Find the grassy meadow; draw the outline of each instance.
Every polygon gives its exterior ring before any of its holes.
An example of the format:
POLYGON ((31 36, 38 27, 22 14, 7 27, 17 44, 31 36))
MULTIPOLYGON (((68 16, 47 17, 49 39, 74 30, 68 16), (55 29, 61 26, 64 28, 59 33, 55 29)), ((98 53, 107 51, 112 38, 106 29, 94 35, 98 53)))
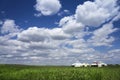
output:
POLYGON ((16 65, 0 65, 0 80, 120 80, 120 66, 103 67, 102 68, 92 67, 82 68, 78 68, 63 66, 32 66, 16 65))

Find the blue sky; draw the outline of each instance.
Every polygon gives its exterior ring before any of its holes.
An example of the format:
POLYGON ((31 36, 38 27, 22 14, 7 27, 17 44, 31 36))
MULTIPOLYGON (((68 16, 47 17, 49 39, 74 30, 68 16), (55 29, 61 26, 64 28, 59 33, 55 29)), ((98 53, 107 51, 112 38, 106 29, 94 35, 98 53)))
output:
POLYGON ((120 1, 118 0, 108 0, 110 1, 104 0, 0 0, 0 63, 17 64, 24 64, 47 65, 69 65, 77 61, 84 62, 102 61, 106 63, 120 64, 120 57, 119 59, 120 53, 120 1))
POLYGON ((36 3, 36 1, 34 0, 29 0, 31 1, 26 0, 22 1, 23 0, 16 1, 18 0, 11 0, 13 1, 5 0, 1 0, 0 3, 0 8, 1 12, 0 17, 2 19, 8 19, 8 18, 16 20, 16 23, 20 25, 24 28, 26 29, 27 28, 30 26, 38 26, 42 27, 40 26, 45 27, 43 26, 50 28, 50 27, 52 28, 54 26, 58 26, 54 24, 54 23, 59 21, 62 17, 75 13, 76 6, 84 2, 81 0, 71 0, 68 4, 68 1, 66 0, 67 1, 61 0, 60 2, 64 4, 60 4, 63 6, 62 7, 60 11, 61 12, 66 9, 66 10, 70 10, 70 13, 68 14, 64 14, 61 16, 57 16, 57 14, 56 14, 52 16, 42 16, 38 18, 33 15, 38 13, 40 13, 36 11, 34 7, 34 6, 36 3), (26 25, 26 21, 28 22, 26 25), (46 23, 47 21, 47 25, 46 23), (66 5, 67 4, 69 5, 66 5))

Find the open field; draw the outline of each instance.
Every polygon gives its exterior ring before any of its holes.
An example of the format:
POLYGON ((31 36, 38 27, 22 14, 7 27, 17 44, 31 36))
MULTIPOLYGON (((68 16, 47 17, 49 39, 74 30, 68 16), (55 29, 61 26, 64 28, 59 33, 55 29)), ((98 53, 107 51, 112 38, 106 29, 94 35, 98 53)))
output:
POLYGON ((99 68, 95 67, 79 68, 70 67, 60 66, 32 66, 15 65, 0 65, 0 80, 120 80, 120 66, 105 67, 99 68))

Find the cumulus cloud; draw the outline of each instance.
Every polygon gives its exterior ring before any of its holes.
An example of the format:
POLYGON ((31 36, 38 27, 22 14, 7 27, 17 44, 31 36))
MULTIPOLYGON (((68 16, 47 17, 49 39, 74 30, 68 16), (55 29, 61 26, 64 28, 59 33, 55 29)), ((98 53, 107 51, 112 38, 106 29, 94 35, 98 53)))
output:
POLYGON ((2 21, 0 32, 0 34, 2 34, 0 37, 1 38, 5 39, 9 39, 13 37, 18 36, 16 35, 22 31, 22 28, 21 30, 19 26, 15 24, 15 21, 10 19, 6 19, 5 21, 2 21), (3 35, 5 36, 2 36, 3 35))
POLYGON ((81 39, 73 40, 66 41, 66 44, 70 45, 74 48, 78 49, 87 48, 88 47, 85 40, 82 38, 81 39))
POLYGON ((98 27, 99 26, 106 21, 112 18, 118 14, 119 13, 118 9, 119 9, 116 2, 118 1, 116 0, 108 0, 110 1, 102 0, 95 0, 95 2, 88 1, 84 2, 85 3, 81 5, 81 4, 77 6, 76 13, 75 15, 78 22, 82 22, 84 24, 88 26, 98 27))
POLYGON ((2 26, 1 31, 2 34, 9 33, 19 32, 19 31, 18 27, 20 27, 16 25, 14 20, 10 20, 8 19, 4 21, 2 26))
POLYGON ((111 50, 107 53, 112 53, 119 54, 120 53, 120 49, 113 49, 115 50, 111 50))
POLYGON ((68 39, 72 36, 71 35, 64 33, 64 31, 60 28, 55 28, 51 30, 49 30, 51 29, 47 30, 48 34, 53 38, 51 39, 57 40, 61 40, 68 39))
POLYGON ((111 22, 118 21, 120 18, 120 12, 119 14, 115 16, 111 22))
POLYGON ((43 15, 40 13, 35 13, 34 16, 37 17, 41 17, 43 15))
POLYGON ((59 0, 36 0, 36 2, 35 9, 43 15, 46 16, 53 15, 59 12, 59 11, 62 6, 63 5, 61 5, 59 0))
POLYGON ((51 42, 47 43, 49 42, 32 42, 29 44, 29 48, 34 49, 39 49, 37 50, 44 49, 55 49, 56 47, 54 44, 53 46, 51 42))
POLYGON ((39 41, 44 41, 47 35, 44 34, 48 34, 44 31, 44 28, 37 29, 39 28, 35 27, 30 27, 32 28, 28 28, 28 29, 23 31, 19 34, 18 35, 18 40, 26 42, 34 41, 38 42, 39 41))
POLYGON ((120 49, 118 48, 119 49, 114 49, 110 50, 105 54, 103 56, 103 60, 106 61, 111 64, 111 63, 118 64, 120 63, 119 60, 120 62, 120 57, 119 59, 120 54, 118 53, 120 53, 120 49))
POLYGON ((74 17, 75 16, 67 16, 69 17, 65 17, 60 20, 59 25, 60 26, 62 26, 62 28, 65 33, 74 34, 74 33, 83 31, 84 27, 85 26, 81 23, 77 23, 74 17))
MULTIPOLYGON (((1 60, 5 63, 23 63, 18 60, 22 60, 26 65, 28 61, 29 62, 31 63, 42 64, 53 64, 51 63, 58 64, 63 64, 61 60, 61 57, 64 60, 70 59, 68 61, 72 62, 71 58, 72 58, 74 62, 75 59, 74 58, 80 54, 81 54, 93 51, 93 49, 92 48, 88 48, 84 40, 81 40, 83 39, 76 41, 78 40, 72 41, 71 38, 71 34, 68 34, 64 32, 62 28, 55 28, 51 29, 43 28, 31 27, 26 30, 24 30, 18 34, 15 40, 3 38, 3 36, 0 37, 0 60, 1 60), (47 63, 41 63, 43 62, 40 62, 45 60, 49 62, 47 63), (71 45, 74 47, 70 49, 70 47, 66 45, 71 45), (58 60, 58 63, 57 63, 53 60, 58 60), (5 57, 6 59, 6 60, 4 59, 5 57), (74 55, 73 57, 71 56, 74 55)), ((68 64, 70 63, 64 62, 68 64)))
POLYGON ((70 15, 70 11, 65 9, 65 10, 62 11, 57 14, 59 16, 70 15))
POLYGON ((28 42, 32 41, 37 42, 41 41, 42 42, 52 40, 50 39, 57 40, 62 40, 70 38, 70 35, 63 32, 64 31, 60 28, 49 29, 43 28, 32 27, 28 29, 23 31, 19 34, 18 35, 18 40, 28 42))
POLYGON ((88 40, 88 42, 93 43, 94 46, 110 46, 110 44, 116 39, 113 37, 109 35, 111 34, 117 30, 117 28, 113 28, 113 24, 109 23, 111 24, 107 23, 109 24, 106 24, 102 27, 98 29, 93 32, 93 37, 92 35, 91 39, 88 40))
MULTIPOLYGON (((74 14, 70 16, 63 17, 59 22, 59 27, 54 28, 52 29, 36 27, 29 27, 28 29, 24 30, 22 28, 22 32, 18 25, 16 25, 14 20, 6 20, 2 22, 1 27, 1 33, 4 35, 0 35, 0 59, 3 63, 7 63, 34 64, 46 64, 50 65, 55 64, 63 65, 64 64, 70 64, 76 61, 76 60, 87 61, 85 62, 97 60, 108 61, 112 61, 113 58, 115 60, 113 61, 118 61, 120 56, 119 54, 120 50, 118 49, 107 51, 104 53, 100 52, 96 47, 105 46, 105 49, 108 48, 114 44, 111 43, 115 41, 115 37, 114 37, 110 34, 112 34, 118 30, 117 28, 114 28, 113 21, 115 21, 119 19, 118 10, 118 8, 116 4, 116 0, 108 0, 110 1, 102 0, 95 0, 94 2, 88 1, 87 1, 82 4, 78 5, 75 14, 74 14), (105 21, 111 19, 109 18, 114 18, 108 23, 104 23, 105 21), (15 38, 13 40, 12 38, 14 33, 15 38), (92 30, 93 27, 98 27, 93 29, 92 30)), ((55 14, 60 10, 61 6, 60 1, 58 0, 37 0, 37 4, 35 6, 36 10, 38 11, 40 15, 35 15, 37 16, 41 16, 41 14, 46 16, 55 14)), ((66 10, 64 10, 65 13, 69 12, 66 10)))

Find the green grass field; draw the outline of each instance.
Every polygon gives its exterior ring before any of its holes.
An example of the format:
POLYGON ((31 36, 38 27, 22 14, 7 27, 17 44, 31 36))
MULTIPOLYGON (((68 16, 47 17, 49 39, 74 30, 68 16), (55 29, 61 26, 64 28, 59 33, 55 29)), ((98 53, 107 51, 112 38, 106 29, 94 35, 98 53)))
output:
POLYGON ((15 65, 0 65, 0 80, 120 80, 120 66, 106 67, 99 68, 95 67, 81 68, 68 67, 62 66, 61 67, 59 66, 31 66, 15 65))

